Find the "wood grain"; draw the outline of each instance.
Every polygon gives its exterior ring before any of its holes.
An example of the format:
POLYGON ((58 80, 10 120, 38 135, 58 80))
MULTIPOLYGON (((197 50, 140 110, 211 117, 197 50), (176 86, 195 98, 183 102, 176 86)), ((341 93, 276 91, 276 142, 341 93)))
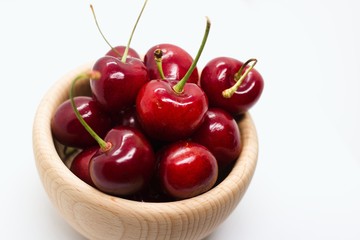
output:
MULTIPOLYGON (((71 226, 88 239, 124 240, 139 239, 148 240, 163 239, 192 240, 203 239, 216 229, 230 214, 238 204, 248 188, 256 167, 258 152, 258 142, 256 130, 250 114, 246 113, 242 119, 238 122, 242 137, 243 147, 242 152, 234 167, 227 178, 213 189, 197 197, 180 201, 164 203, 147 203, 128 200, 106 195, 84 183, 71 173, 60 157, 54 144, 51 133, 50 122, 57 106, 67 98, 72 79, 79 73, 90 68, 91 62, 78 68, 62 77, 46 94, 39 105, 33 124, 33 148, 36 166, 44 188, 50 200, 62 216, 71 226)), ((88 92, 88 80, 78 84, 83 91, 88 92)))

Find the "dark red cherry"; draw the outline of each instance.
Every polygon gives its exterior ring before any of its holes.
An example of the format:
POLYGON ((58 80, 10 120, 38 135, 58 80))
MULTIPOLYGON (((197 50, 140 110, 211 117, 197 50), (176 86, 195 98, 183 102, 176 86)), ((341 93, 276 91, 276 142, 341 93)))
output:
POLYGON ((224 110, 217 108, 212 108, 207 111, 204 118, 204 121, 192 137, 192 140, 208 148, 215 157, 218 163, 219 169, 223 169, 236 161, 240 154, 242 146, 240 131, 237 123, 234 119, 229 113, 224 110))
POLYGON ((115 126, 119 125, 122 126, 126 126, 135 128, 143 133, 148 140, 151 144, 154 150, 155 151, 160 148, 162 147, 163 142, 158 140, 156 140, 148 135, 147 135, 139 121, 137 111, 135 107, 135 106, 126 110, 125 110, 119 115, 115 126))
POLYGON ((194 197, 207 191, 213 187, 217 179, 218 173, 218 166, 215 158, 208 149, 201 145, 193 142, 178 142, 173 144, 172 144, 162 151, 159 157, 159 178, 164 191, 171 196, 177 199, 184 199, 194 197))
POLYGON ((146 133, 152 138, 163 141, 174 141, 189 137, 200 125, 208 108, 207 98, 204 92, 197 84, 186 82, 193 71, 204 47, 210 28, 210 21, 207 19, 206 29, 201 46, 194 61, 183 78, 179 81, 163 80, 152 80, 144 85, 138 94, 136 101, 136 106, 139 121, 146 133))
MULTIPOLYGON (((52 133, 55 139, 64 145, 77 148, 84 148, 96 145, 97 143, 81 124, 78 120, 71 106, 70 100, 67 100, 58 107, 51 121, 51 125, 52 133)), ((74 100, 78 110, 85 121, 103 138, 111 127, 111 119, 109 115, 104 112, 97 102, 90 97, 86 96, 79 96, 74 98, 74 100)))
MULTIPOLYGON (((126 48, 126 46, 117 46, 112 49, 111 49, 104 55, 109 56, 110 56, 118 58, 121 58, 123 55, 126 48)), ((140 55, 137 52, 137 51, 132 48, 129 48, 127 57, 141 59, 140 55)))
POLYGON ((99 146, 94 146, 85 149, 78 153, 75 157, 71 163, 70 168, 71 171, 79 178, 88 184, 94 187, 96 187, 95 186, 90 176, 89 167, 89 162, 98 151, 99 150, 99 146))
POLYGON ((264 82, 260 73, 253 68, 257 60, 251 59, 244 64, 240 61, 233 58, 225 57, 218 57, 208 62, 203 69, 200 78, 200 85, 207 95, 209 100, 209 105, 212 107, 216 107, 224 109, 234 115, 239 115, 249 110, 259 99, 262 93, 264 86, 264 82), (253 62, 253 65, 249 66, 247 65, 253 62))
POLYGON ((126 63, 117 58, 109 56, 104 56, 97 60, 92 69, 101 73, 101 78, 96 80, 91 79, 90 82, 91 90, 94 97, 105 110, 112 114, 118 114, 123 110, 133 106, 135 104, 135 100, 139 90, 145 83, 149 81, 147 70, 145 66, 141 60, 134 58, 126 58, 126 63))
MULTIPOLYGON (((162 50, 162 67, 165 78, 169 80, 178 80, 183 78, 190 67, 193 61, 193 59, 190 54, 183 49, 175 45, 171 44, 167 44, 159 44, 152 47, 148 50, 144 57, 144 62, 148 70, 150 79, 161 79, 161 76, 158 70, 156 62, 154 58, 154 51, 158 49, 162 50)), ((190 83, 199 83, 199 76, 197 68, 195 68, 188 81, 190 83)))
POLYGON ((148 0, 145 0, 143 6, 131 33, 129 40, 124 50, 120 49, 124 48, 119 46, 121 53, 117 53, 117 48, 113 48, 106 39, 102 33, 99 26, 92 6, 90 4, 97 27, 99 31, 112 50, 109 54, 112 55, 111 52, 115 51, 117 57, 105 56, 99 59, 93 66, 93 71, 101 73, 101 78, 96 80, 92 79, 90 81, 91 90, 94 97, 104 109, 113 115, 117 115, 123 110, 128 108, 134 105, 136 96, 143 84, 149 81, 147 70, 140 58, 129 57, 135 52, 130 49, 130 44, 137 25, 148 0))
POLYGON ((133 127, 141 131, 142 131, 142 128, 139 122, 136 109, 135 106, 132 107, 123 111, 119 117, 118 122, 117 120, 117 125, 119 125, 133 127))
POLYGON ((110 148, 105 150, 101 150, 91 159, 89 168, 91 178, 97 188, 102 191, 111 195, 122 196, 133 194, 143 189, 148 184, 152 177, 155 167, 155 156, 151 146, 147 140, 141 132, 131 127, 118 126, 110 130, 103 140, 110 144, 110 148))

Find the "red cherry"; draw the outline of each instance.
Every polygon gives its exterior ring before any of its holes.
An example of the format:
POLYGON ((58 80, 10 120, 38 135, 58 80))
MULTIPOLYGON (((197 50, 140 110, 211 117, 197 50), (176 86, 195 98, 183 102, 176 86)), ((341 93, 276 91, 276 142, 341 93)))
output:
POLYGON ((217 179, 218 173, 218 166, 215 158, 207 148, 199 144, 191 142, 177 142, 169 146, 160 153, 159 160, 159 177, 163 188, 169 195, 177 199, 182 199, 194 197, 207 191, 213 187, 217 179))
POLYGON ((208 62, 203 69, 200 79, 200 84, 202 88, 206 93, 208 97, 210 106, 224 109, 234 115, 239 115, 249 110, 259 99, 262 93, 264 86, 264 82, 261 74, 252 67, 256 64, 256 59, 251 59, 244 64, 237 59, 226 57, 218 57, 208 62), (249 67, 247 65, 251 63, 252 61, 253 65, 249 67))
MULTIPOLYGON (((161 50, 162 54, 161 60, 162 62, 162 67, 165 79, 170 80, 178 80, 184 77, 186 73, 190 67, 193 61, 193 59, 190 54, 183 49, 175 45, 171 44, 164 44, 166 43, 156 45, 150 48, 145 55, 144 62, 148 70, 150 79, 161 79, 161 74, 159 73, 156 61, 154 57, 154 52, 157 50, 161 50)), ((194 83, 199 84, 199 75, 196 67, 188 80, 189 83, 194 83)))
POLYGON ((71 171, 79 178, 88 184, 94 187, 96 187, 95 186, 90 176, 89 167, 89 162, 98 151, 99 150, 99 146, 94 146, 83 150, 77 154, 71 163, 70 168, 71 171))
POLYGON ((92 5, 90 5, 97 27, 103 38, 110 47, 118 56, 114 57, 108 56, 103 57, 98 60, 93 67, 93 70, 100 72, 101 78, 97 80, 91 80, 90 83, 92 92, 94 97, 104 109, 114 115, 118 115, 121 111, 134 105, 136 96, 142 85, 149 80, 147 70, 140 58, 132 58, 128 56, 134 53, 130 49, 130 45, 134 32, 148 0, 145 0, 140 13, 134 26, 128 42, 123 51, 118 52, 117 48, 113 48, 109 42, 107 41, 100 28, 92 5))
POLYGON ((191 83, 186 83, 183 90, 180 94, 173 90, 173 86, 177 83, 160 80, 152 80, 141 89, 137 97, 136 105, 139 121, 145 132, 152 138, 162 141, 174 141, 188 137, 199 127, 208 108, 207 98, 205 94, 198 85, 191 83))
POLYGON ((155 156, 151 146, 142 133, 133 128, 120 126, 110 130, 104 139, 107 142, 111 143, 110 149, 103 151, 101 150, 91 159, 89 168, 91 178, 97 188, 102 191, 111 195, 122 196, 133 194, 143 189, 148 183, 152 177, 155 167, 155 156))
POLYGON ((185 76, 179 82, 160 80, 153 80, 144 85, 138 94, 136 101, 136 108, 138 112, 139 121, 147 134, 152 138, 164 141, 174 141, 188 137, 199 127, 208 108, 208 104, 206 95, 200 87, 193 83, 186 83, 189 77, 194 69, 206 42, 210 27, 210 21, 207 19, 206 29, 201 46, 195 59, 185 76))
MULTIPOLYGON (((67 146, 79 148, 84 148, 96 145, 96 142, 90 134, 83 128, 81 124, 78 120, 73 110, 69 99, 60 105, 57 109, 52 119, 51 124, 52 133, 55 139, 64 145, 67 146)), ((97 102, 90 97, 84 96, 79 96, 74 98, 75 104, 78 110, 85 121, 102 137, 106 136, 105 135, 111 127, 111 119, 102 109, 97 102)))
POLYGON ((113 114, 118 114, 123 110, 133 106, 135 104, 135 100, 139 90, 145 83, 149 81, 147 70, 142 61, 135 58, 126 58, 126 63, 117 58, 109 56, 103 56, 94 65, 92 70, 100 72, 102 78, 95 80, 91 78, 90 83, 91 89, 94 97, 105 110, 113 114))
POLYGON ((211 108, 205 115, 203 124, 197 130, 192 137, 193 141, 202 145, 209 149, 210 151, 216 158, 218 163, 219 169, 223 169, 236 161, 240 154, 242 146, 239 127, 233 117, 229 113, 224 110, 215 108, 211 108))

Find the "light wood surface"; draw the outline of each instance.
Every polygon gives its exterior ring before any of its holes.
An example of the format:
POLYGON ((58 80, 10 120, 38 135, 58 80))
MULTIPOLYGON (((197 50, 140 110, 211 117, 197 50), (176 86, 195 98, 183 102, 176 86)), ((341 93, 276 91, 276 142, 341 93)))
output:
MULTIPOLYGON (((238 123, 242 135, 243 147, 242 152, 233 169, 227 178, 217 186, 204 194, 193 198, 180 201, 164 203, 146 203, 127 200, 107 195, 91 187, 79 179, 69 171, 57 152, 51 135, 50 122, 57 106, 67 98, 72 79, 79 73, 90 68, 91 63, 82 66, 69 73, 56 82, 43 98, 38 108, 33 125, 33 146, 35 161, 39 176, 50 200, 61 215, 71 226, 88 239, 124 240, 139 239, 147 240, 164 239, 192 240, 203 239, 215 230, 217 226, 225 220, 238 204, 245 193, 254 173, 257 161, 258 149, 258 140, 254 124, 249 113, 245 114, 244 118, 238 123)), ((88 80, 77 84, 83 93, 88 92, 88 80)))

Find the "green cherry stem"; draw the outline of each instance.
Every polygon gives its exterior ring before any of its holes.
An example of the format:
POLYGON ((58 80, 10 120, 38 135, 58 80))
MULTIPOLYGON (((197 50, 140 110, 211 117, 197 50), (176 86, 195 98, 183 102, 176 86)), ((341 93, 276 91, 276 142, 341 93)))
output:
POLYGON ((77 81, 81 81, 89 79, 100 79, 101 75, 100 72, 96 71, 88 71, 78 75, 78 76, 73 79, 71 87, 69 93, 70 102, 76 116, 80 122, 93 138, 96 140, 100 147, 101 151, 105 152, 109 150, 112 146, 111 142, 106 142, 101 138, 96 133, 86 122, 81 115, 77 108, 75 104, 74 97, 74 91, 75 85, 77 81))
POLYGON ((163 53, 161 49, 156 49, 154 52, 154 57, 157 67, 158 70, 161 78, 163 80, 165 80, 165 76, 163 70, 162 63, 162 59, 163 53))
POLYGON ((257 62, 257 59, 253 58, 252 58, 248 60, 241 66, 241 67, 238 72, 234 75, 234 79, 236 82, 239 81, 239 80, 243 74, 244 75, 246 76, 247 73, 245 74, 246 73, 242 74, 242 73, 246 66, 250 64, 248 63, 254 62, 252 68, 254 67, 257 62))
POLYGON ((95 19, 95 23, 97 27, 97 28, 101 35, 104 40, 113 51, 120 57, 122 57, 122 56, 110 43, 106 38, 102 31, 101 30, 101 29, 97 20, 97 19, 94 8, 93 9, 93 5, 90 4, 90 7, 93 15, 94 21, 95 19))
POLYGON ((195 58, 187 72, 184 76, 177 84, 173 86, 173 90, 177 93, 182 93, 182 92, 187 81, 196 67, 198 61, 201 55, 204 48, 210 31, 211 23, 209 18, 207 16, 206 19, 206 27, 202 42, 199 49, 197 54, 195 58))
POLYGON ((224 98, 231 98, 232 96, 237 90, 250 71, 253 69, 257 62, 257 60, 253 58, 248 60, 241 66, 241 67, 239 71, 234 75, 234 79, 236 82, 233 86, 223 91, 222 94, 224 98), (249 66, 243 74, 242 75, 242 71, 248 66, 249 66))
POLYGON ((126 60, 128 53, 129 49, 132 39, 133 36, 136 28, 143 12, 147 3, 147 0, 145 0, 139 15, 133 28, 129 39, 123 54, 121 61, 124 63, 126 62, 126 60))

